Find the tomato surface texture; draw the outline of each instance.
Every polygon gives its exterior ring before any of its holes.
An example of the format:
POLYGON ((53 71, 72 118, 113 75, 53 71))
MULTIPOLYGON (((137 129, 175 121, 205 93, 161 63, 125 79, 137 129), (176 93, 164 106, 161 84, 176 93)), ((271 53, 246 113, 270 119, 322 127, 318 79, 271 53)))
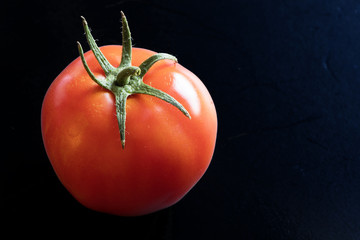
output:
MULTIPOLYGON (((217 132, 217 119, 215 107, 209 92, 199 78, 179 64, 169 60, 162 60, 155 63, 144 76, 143 82, 172 96, 186 108, 192 119, 187 118, 174 106, 156 97, 143 94, 134 94, 128 97, 126 104, 126 147, 122 149, 119 134, 119 126, 116 117, 115 99, 113 94, 99 85, 90 78, 79 57, 69 64, 52 83, 45 96, 42 107, 41 122, 43 141, 48 157, 57 176, 68 191, 82 204, 88 208, 98 211, 117 215, 128 216, 144 215, 171 206, 180 200, 198 181, 202 177, 209 165, 214 151, 217 132)), ((117 45, 99 47, 101 51, 111 65, 116 66, 120 64, 123 46, 117 45)), ((132 66, 138 66, 156 52, 139 48, 132 48, 132 66)), ((90 50, 84 55, 89 67, 97 78, 104 78, 104 72, 90 50)))

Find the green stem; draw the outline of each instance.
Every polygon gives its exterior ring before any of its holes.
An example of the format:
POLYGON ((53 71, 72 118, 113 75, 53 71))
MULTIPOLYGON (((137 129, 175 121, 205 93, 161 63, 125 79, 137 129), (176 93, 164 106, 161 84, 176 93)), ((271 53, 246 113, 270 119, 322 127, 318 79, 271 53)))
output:
POLYGON ((88 26, 87 22, 84 17, 81 17, 83 21, 83 25, 88 43, 96 58, 104 71, 106 75, 110 74, 114 68, 107 60, 103 54, 98 47, 92 35, 88 26))
POLYGON ((126 101, 129 96, 133 94, 145 94, 153 96, 163 100, 169 103, 180 110, 182 113, 190 119, 191 118, 189 112, 175 99, 166 93, 159 90, 148 85, 143 82, 143 78, 148 70, 158 61, 166 59, 174 61, 176 64, 177 60, 173 55, 162 53, 158 53, 150 57, 146 60, 138 67, 131 65, 132 53, 132 48, 131 35, 127 20, 123 12, 121 12, 122 20, 122 27, 123 43, 121 63, 116 69, 111 65, 100 50, 91 34, 86 20, 82 17, 85 34, 91 50, 105 73, 106 77, 105 79, 97 79, 90 69, 85 59, 83 49, 78 41, 78 49, 81 60, 90 78, 104 88, 107 89, 113 93, 115 97, 116 114, 118 121, 122 148, 125 148, 125 143, 126 101))
POLYGON ((121 144, 123 149, 125 148, 125 132, 126 112, 126 103, 127 97, 131 94, 129 94, 124 91, 119 91, 119 93, 117 94, 115 94, 116 108, 116 113, 118 121, 118 123, 120 131, 121 144))
POLYGON ((145 74, 152 66, 154 64, 158 61, 166 59, 171 60, 172 60, 175 62, 177 62, 177 58, 169 54, 163 53, 158 53, 150 57, 142 63, 139 67, 141 70, 141 74, 138 76, 143 77, 144 77, 145 74))
POLYGON ((119 68, 129 66, 131 65, 132 53, 132 44, 131 35, 127 20, 124 13, 121 10, 122 24, 122 43, 123 41, 122 56, 121 63, 119 67, 119 68))
POLYGON ((84 55, 84 53, 81 44, 78 42, 77 41, 78 49, 83 65, 91 79, 101 86, 108 89, 109 87, 105 81, 98 79, 97 79, 90 69, 86 62, 84 55))
POLYGON ((124 86, 129 84, 130 78, 132 76, 139 76, 141 72, 141 69, 138 67, 132 66, 130 66, 123 69, 119 72, 117 76, 116 83, 119 86, 124 86))
POLYGON ((143 83, 139 86, 141 87, 134 88, 134 93, 145 94, 149 95, 154 96, 167 102, 176 107, 186 116, 190 119, 191 119, 191 117, 187 110, 177 101, 172 97, 164 92, 158 89, 152 87, 143 83))

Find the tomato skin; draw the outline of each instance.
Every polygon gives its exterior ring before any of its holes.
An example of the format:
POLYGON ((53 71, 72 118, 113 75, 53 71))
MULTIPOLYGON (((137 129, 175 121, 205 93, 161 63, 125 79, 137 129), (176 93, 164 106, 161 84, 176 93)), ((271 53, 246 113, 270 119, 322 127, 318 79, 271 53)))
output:
MULTIPOLYGON (((122 150, 113 94, 95 83, 88 75, 78 57, 53 81, 44 98, 41 115, 41 125, 44 144, 49 159, 58 177, 67 190, 83 205, 94 210, 117 215, 128 216, 144 215, 171 206, 180 200, 198 181, 202 177, 209 165, 214 151, 217 131, 217 118, 214 104, 205 86, 195 75, 180 65, 168 60, 159 61, 144 75, 144 83, 168 93, 182 104, 191 115, 191 119, 187 118, 175 107, 157 98, 148 95, 136 94, 129 97, 126 104, 126 147, 122 150)), ((99 48, 113 66, 118 66, 121 59, 122 46, 112 45, 99 48)), ((156 52, 144 49, 132 48, 132 65, 137 66, 156 52)), ((91 52, 86 52, 85 57, 92 72, 98 77, 104 77, 103 71, 91 52)))

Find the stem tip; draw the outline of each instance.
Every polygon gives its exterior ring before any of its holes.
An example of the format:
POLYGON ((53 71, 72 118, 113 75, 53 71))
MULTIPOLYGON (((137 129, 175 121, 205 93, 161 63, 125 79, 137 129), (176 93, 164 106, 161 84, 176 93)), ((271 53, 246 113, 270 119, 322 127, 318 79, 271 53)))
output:
POLYGON ((86 19, 82 16, 80 16, 84 25, 87 25, 87 23, 86 19))

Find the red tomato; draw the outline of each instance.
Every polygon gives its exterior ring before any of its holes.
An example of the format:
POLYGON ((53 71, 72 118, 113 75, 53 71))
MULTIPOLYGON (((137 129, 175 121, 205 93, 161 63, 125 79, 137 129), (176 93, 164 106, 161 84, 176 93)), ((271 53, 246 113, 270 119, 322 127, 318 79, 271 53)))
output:
MULTIPOLYGON (((43 102, 41 117, 42 135, 46 151, 53 168, 63 185, 82 205, 94 210, 117 215, 130 216, 147 214, 171 206, 180 200, 197 182, 204 174, 210 163, 214 150, 217 131, 217 116, 211 96, 199 78, 179 64, 169 60, 162 60, 154 64, 143 78, 143 82, 172 96, 184 106, 191 115, 191 119, 187 118, 175 107, 164 101, 152 96, 141 94, 133 94, 126 101, 126 146, 124 150, 121 146, 118 123, 116 117, 114 94, 95 83, 89 76, 79 57, 66 67, 63 71, 53 82, 47 92, 43 102)), ((111 65, 118 66, 121 60, 122 47, 117 45, 100 47, 100 49, 111 65)), ((132 48, 132 66, 138 66, 155 52, 139 48, 132 48)), ((99 78, 105 78, 104 73, 91 51, 85 53, 85 58, 94 75, 99 78)))

